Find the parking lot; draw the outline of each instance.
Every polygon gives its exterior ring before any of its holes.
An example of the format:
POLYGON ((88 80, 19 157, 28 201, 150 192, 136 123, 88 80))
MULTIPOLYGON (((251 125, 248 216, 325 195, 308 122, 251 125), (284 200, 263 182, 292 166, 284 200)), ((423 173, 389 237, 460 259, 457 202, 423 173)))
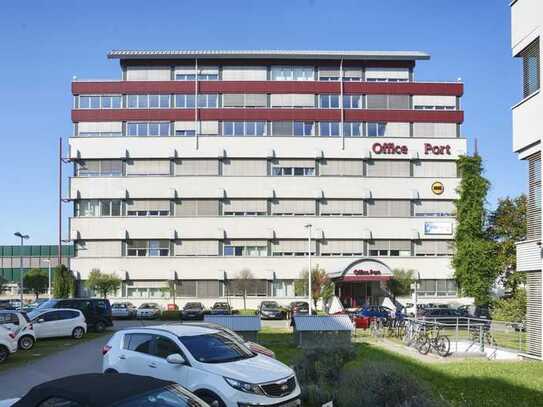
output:
MULTIPOLYGON (((29 389, 38 384, 61 377, 78 374, 97 372, 101 371, 102 363, 101 349, 107 342, 111 335, 107 334, 100 337, 60 351, 27 364, 0 373, 0 400, 19 397, 25 394, 29 389)), ((153 325, 176 322, 144 321, 115 321, 115 327, 108 332, 125 328, 144 325, 153 325)), ((288 328, 288 321, 263 321, 263 326, 278 328, 288 328)))

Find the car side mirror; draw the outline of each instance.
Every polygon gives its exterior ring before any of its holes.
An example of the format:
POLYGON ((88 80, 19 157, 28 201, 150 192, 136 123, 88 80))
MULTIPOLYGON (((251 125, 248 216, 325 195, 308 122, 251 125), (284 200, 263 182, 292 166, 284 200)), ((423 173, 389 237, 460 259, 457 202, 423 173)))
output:
POLYGON ((42 323, 46 321, 42 318, 40 318, 35 322, 40 323, 42 323))
POLYGON ((172 354, 168 356, 167 355, 166 361, 171 364, 180 365, 182 365, 186 363, 185 359, 179 354, 172 354))

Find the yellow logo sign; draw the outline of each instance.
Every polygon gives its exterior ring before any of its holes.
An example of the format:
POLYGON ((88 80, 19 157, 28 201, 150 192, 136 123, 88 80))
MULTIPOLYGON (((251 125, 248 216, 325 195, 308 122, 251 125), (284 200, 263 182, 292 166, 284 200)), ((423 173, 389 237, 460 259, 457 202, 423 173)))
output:
POLYGON ((444 191, 444 185, 440 182, 434 182, 431 187, 433 193, 437 195, 441 195, 444 191))

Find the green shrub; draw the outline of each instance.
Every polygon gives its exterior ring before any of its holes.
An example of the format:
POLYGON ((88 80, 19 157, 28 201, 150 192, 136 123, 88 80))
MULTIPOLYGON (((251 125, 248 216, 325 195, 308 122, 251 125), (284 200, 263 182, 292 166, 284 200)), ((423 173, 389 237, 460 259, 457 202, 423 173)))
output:
POLYGON ((163 311, 160 318, 161 320, 168 321, 180 320, 181 319, 180 315, 180 311, 163 311))
POLYGON ((500 299, 495 301, 492 312, 492 319, 499 321, 520 322, 526 319, 527 301, 526 291, 523 289, 518 289, 513 297, 506 299, 500 299))
POLYGON ((336 402, 339 407, 434 407, 445 405, 444 403, 436 401, 429 390, 418 381, 409 373, 396 364, 384 362, 367 362, 360 368, 351 368, 342 372, 336 394, 336 402))
POLYGON ((329 348, 309 349, 305 350, 295 363, 294 368, 302 390, 302 400, 310 405, 320 405, 333 399, 334 393, 334 386, 336 386, 339 379, 341 370, 347 362, 355 358, 356 353, 353 347, 339 347, 331 349, 329 348))

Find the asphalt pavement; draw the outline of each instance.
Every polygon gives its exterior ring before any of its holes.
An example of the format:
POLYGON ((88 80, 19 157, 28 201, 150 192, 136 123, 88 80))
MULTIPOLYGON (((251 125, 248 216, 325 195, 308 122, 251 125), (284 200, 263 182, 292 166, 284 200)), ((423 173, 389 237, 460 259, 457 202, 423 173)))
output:
MULTIPOLYGON (((157 325, 165 322, 155 321, 115 321, 115 327, 109 334, 68 348, 19 367, 8 370, 0 373, 0 400, 20 397, 33 387, 44 382, 71 375, 101 372, 102 358, 101 350, 115 330, 142 325, 157 325)), ((288 327, 288 321, 263 321, 263 325, 276 328, 288 327)))

